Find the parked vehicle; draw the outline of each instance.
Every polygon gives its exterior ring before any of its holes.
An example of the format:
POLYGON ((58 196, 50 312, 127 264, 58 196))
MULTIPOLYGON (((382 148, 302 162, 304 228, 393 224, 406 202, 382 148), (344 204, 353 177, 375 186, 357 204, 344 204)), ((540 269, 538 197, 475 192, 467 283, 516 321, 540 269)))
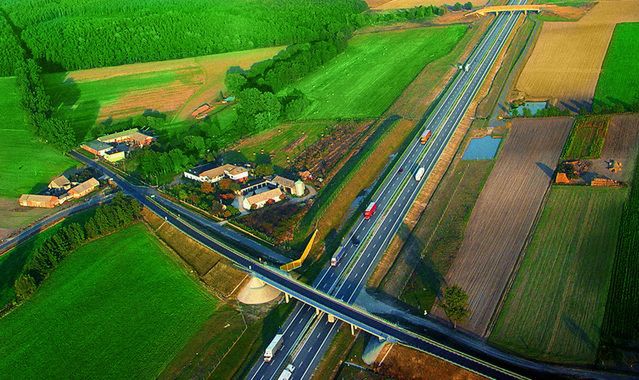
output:
POLYGON ((425 172, 425 168, 424 167, 420 167, 417 171, 415 175, 415 180, 419 182, 423 177, 425 172))
POLYGON ((270 362, 275 354, 279 349, 283 343, 283 334, 277 334, 273 339, 269 345, 267 347, 264 354, 264 362, 270 362))
POLYGON ((420 142, 423 146, 428 141, 432 134, 432 132, 431 130, 427 130, 421 135, 420 140, 420 142))
POLYGON ((364 212, 364 218, 366 219, 370 219, 373 215, 375 212, 377 208, 377 206, 375 202, 371 202, 368 206, 364 212))

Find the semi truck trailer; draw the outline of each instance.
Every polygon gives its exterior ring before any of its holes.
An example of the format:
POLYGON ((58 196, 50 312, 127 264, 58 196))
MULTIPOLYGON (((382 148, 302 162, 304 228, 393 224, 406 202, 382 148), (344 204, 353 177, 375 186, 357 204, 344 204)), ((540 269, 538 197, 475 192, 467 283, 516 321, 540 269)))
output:
POLYGON ((375 202, 371 202, 368 206, 364 212, 364 218, 366 219, 370 219, 374 214, 377 208, 377 206, 375 202))
POLYGON ((420 167, 415 174, 415 179, 418 183, 423 177, 425 172, 425 168, 424 167, 420 167))
POLYGON ((270 362, 275 354, 279 349, 283 343, 283 334, 278 333, 267 347, 264 354, 264 362, 270 362))

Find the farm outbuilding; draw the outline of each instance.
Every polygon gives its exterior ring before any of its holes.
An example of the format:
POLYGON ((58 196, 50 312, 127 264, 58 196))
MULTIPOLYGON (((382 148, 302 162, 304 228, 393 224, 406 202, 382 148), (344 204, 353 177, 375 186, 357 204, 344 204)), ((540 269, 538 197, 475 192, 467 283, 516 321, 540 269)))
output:
POLYGON ((297 196, 302 196, 304 193, 305 186, 302 181, 294 181, 290 179, 280 176, 275 176, 272 181, 275 185, 282 189, 285 192, 297 196))
POLYGON ((104 143, 124 143, 133 145, 137 147, 143 147, 151 144, 155 139, 154 137, 140 132, 138 128, 133 128, 128 130, 127 130, 103 136, 98 138, 97 140, 104 143))
POLYGON ((112 149, 112 146, 108 144, 98 140, 93 140, 81 145, 81 148, 97 156, 103 156, 112 149))
POLYGON ((218 182, 226 176, 227 177, 233 180, 242 182, 247 179, 249 173, 247 169, 242 167, 230 164, 226 164, 221 166, 211 168, 211 165, 207 164, 190 170, 183 173, 184 177, 201 182, 205 182, 214 183, 218 182))
POLYGON ((51 208, 53 208, 60 204, 60 201, 58 197, 47 195, 24 194, 20 196, 18 201, 21 206, 26 207, 51 208))
POLYGON ((248 210, 261 208, 270 203, 275 203, 285 199, 285 195, 280 188, 275 188, 255 195, 244 198, 242 206, 248 210))
POLYGON ((62 189, 63 190, 67 190, 71 187, 71 183, 67 177, 63 175, 53 179, 49 184, 48 187, 49 189, 58 190, 62 189))
POLYGON ((77 199, 82 197, 91 192, 99 186, 99 181, 94 178, 91 178, 85 181, 78 185, 68 191, 67 195, 72 198, 77 199))

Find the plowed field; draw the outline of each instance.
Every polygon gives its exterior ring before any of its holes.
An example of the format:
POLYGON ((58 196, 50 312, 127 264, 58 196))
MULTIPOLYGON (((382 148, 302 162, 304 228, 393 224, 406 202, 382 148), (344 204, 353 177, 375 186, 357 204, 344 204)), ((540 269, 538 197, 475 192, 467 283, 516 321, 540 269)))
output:
POLYGON ((86 133, 95 123, 109 118, 120 119, 141 114, 146 110, 155 110, 160 112, 177 114, 178 119, 185 119, 199 104, 212 101, 224 88, 224 76, 229 67, 234 66, 248 67, 255 62, 270 58, 282 48, 275 47, 166 61, 143 63, 51 74, 44 75, 45 82, 56 106, 61 105, 60 112, 72 122, 79 138, 85 138, 86 133))
MULTIPOLYGON (((476 203, 467 226, 463 242, 446 278, 446 284, 458 284, 468 293, 471 316, 461 327, 480 335, 484 335, 516 264, 548 188, 552 174, 573 121, 571 118, 548 118, 544 119, 516 119, 496 164, 476 203)), ((436 308, 435 313, 443 317, 442 311, 436 308)))
POLYGON ((576 109, 581 106, 588 105, 592 101, 604 58, 616 23, 639 21, 639 7, 635 0, 622 0, 620 1, 601 1, 587 14, 577 22, 552 22, 544 24, 538 40, 532 53, 523 70, 516 87, 530 98, 539 98, 560 99, 560 104, 570 109, 576 109))

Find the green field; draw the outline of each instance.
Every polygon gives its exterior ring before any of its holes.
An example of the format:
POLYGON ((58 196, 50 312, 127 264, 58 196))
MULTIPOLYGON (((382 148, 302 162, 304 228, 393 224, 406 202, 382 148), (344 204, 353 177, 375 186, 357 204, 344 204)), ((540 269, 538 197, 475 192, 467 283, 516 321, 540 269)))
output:
POLYGON ((562 158, 567 159, 593 159, 600 158, 602 152, 609 123, 609 116, 589 116, 578 118, 572 128, 569 136, 563 149, 562 158))
POLYGON ((11 77, 0 78, 0 138, 0 197, 16 198, 23 193, 40 190, 54 177, 74 165, 74 161, 65 156, 61 152, 38 140, 26 122, 25 115, 19 103, 19 97, 15 83, 15 78, 11 77))
POLYGON ((324 67, 293 85, 307 95, 312 102, 302 119, 366 118, 379 116, 385 111, 422 69, 425 65, 448 54, 467 31, 467 26, 455 25, 444 27, 431 27, 398 31, 357 35, 350 40, 346 51, 331 61, 324 67))
POLYGON ((605 58, 596 88, 594 101, 613 106, 618 103, 625 105, 630 105, 639 103, 639 61, 636 59, 639 54, 639 44, 637 44, 637 37, 639 34, 639 23, 623 23, 617 24, 605 58))
POLYGON ((637 316, 639 312, 639 256, 639 171, 635 170, 629 196, 624 209, 615 258, 613 273, 605 316, 602 338, 602 353, 613 347, 620 348, 629 348, 636 351, 636 345, 639 340, 639 329, 637 329, 637 316))
POLYGON ((119 232, 95 241, 80 248, 65 260, 29 301, 0 320, 0 374, 12 378, 155 378, 182 348, 191 337, 214 312, 218 302, 182 269, 142 224, 136 224, 119 232))
MULTIPOLYGON (((437 293, 441 287, 443 278, 449 269, 453 259, 462 242, 466 225, 475 203, 494 164, 494 160, 482 161, 460 161, 456 168, 441 183, 404 247, 401 256, 420 255, 416 266, 410 265, 414 271, 400 296, 401 300, 421 311, 430 310, 435 301, 437 293)), ((382 285, 391 288, 401 288, 392 282, 401 276, 395 276, 394 271, 402 271, 407 270, 398 260, 388 273, 382 285)))
POLYGON ((555 186, 551 190, 548 200, 509 293, 490 337, 491 342, 501 347, 535 359, 558 362, 593 364, 596 358, 611 277, 617 239, 623 205, 628 191, 624 189, 555 186))

